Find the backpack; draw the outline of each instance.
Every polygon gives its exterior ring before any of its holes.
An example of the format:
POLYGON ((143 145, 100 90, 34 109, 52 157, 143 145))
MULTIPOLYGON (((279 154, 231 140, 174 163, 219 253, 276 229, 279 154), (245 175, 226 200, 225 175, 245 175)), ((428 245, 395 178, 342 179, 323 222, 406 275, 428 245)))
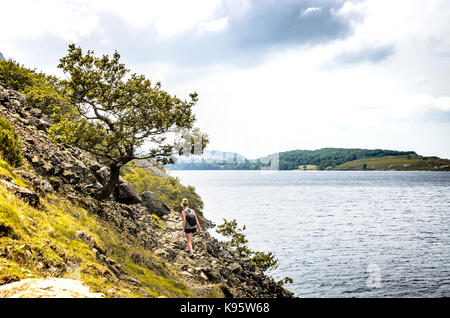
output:
POLYGON ((186 214, 186 222, 192 227, 196 227, 197 222, 196 217, 194 213, 192 213, 190 209, 187 209, 185 210, 186 214))

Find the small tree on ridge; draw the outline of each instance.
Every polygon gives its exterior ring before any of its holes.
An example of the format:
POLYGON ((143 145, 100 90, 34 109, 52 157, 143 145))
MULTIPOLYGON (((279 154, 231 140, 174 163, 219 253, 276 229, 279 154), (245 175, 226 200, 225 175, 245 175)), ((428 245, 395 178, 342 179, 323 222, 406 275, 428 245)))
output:
MULTIPOLYGON (((52 140, 76 146, 91 153, 110 168, 109 180, 97 195, 100 200, 110 196, 118 182, 121 167, 132 160, 152 158, 163 164, 174 162, 171 156, 175 153, 182 155, 187 147, 178 147, 174 139, 170 141, 169 134, 180 136, 180 129, 191 130, 196 119, 191 109, 197 103, 197 93, 190 94, 190 100, 184 101, 163 91, 159 82, 153 85, 144 75, 128 74, 129 70, 119 61, 120 56, 116 51, 111 58, 106 55, 99 57, 94 56, 94 52, 90 50, 84 54, 81 48, 71 44, 65 57, 61 58, 59 66, 67 77, 61 83, 61 94, 72 107, 71 111, 61 115, 49 132, 52 140), (149 146, 149 150, 144 152, 140 150, 144 145, 149 146)), ((198 130, 194 130, 195 134, 188 140, 198 144, 200 138, 201 150, 206 146, 207 138, 198 130)))

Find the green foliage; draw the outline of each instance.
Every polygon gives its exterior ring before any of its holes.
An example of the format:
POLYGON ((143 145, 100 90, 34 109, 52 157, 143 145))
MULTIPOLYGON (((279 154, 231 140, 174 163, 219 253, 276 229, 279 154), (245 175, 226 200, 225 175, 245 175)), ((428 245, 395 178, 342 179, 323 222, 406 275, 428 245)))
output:
POLYGON ((267 252, 255 251, 252 256, 250 260, 250 263, 255 265, 257 267, 264 271, 270 269, 274 269, 278 267, 278 261, 275 257, 272 252, 267 252))
POLYGON ((226 221, 228 220, 224 219, 224 223, 218 226, 216 232, 230 239, 228 243, 236 249, 243 260, 249 263, 254 265, 258 268, 264 271, 277 268, 278 264, 278 261, 275 257, 272 252, 253 251, 249 249, 247 245, 248 241, 245 234, 243 233, 246 229, 245 225, 241 228, 238 227, 236 220, 226 221))
POLYGON ((297 168, 302 165, 316 165, 320 171, 330 167, 333 168, 346 162, 366 158, 374 158, 386 156, 394 156, 415 155, 415 152, 409 151, 408 152, 376 149, 375 150, 359 149, 331 148, 325 148, 317 150, 294 150, 280 153, 280 170, 292 170, 297 168))
POLYGON ((21 92, 23 92, 29 88, 27 87, 33 86, 33 80, 35 72, 34 70, 28 69, 16 62, 10 59, 11 60, 0 60, 0 82, 5 85, 9 88, 21 92))
POLYGON ((179 178, 169 176, 165 177, 156 176, 148 169, 140 167, 135 162, 131 162, 123 167, 121 171, 123 178, 131 182, 138 192, 151 191, 169 206, 173 210, 181 212, 181 208, 180 203, 183 198, 187 198, 189 201, 189 206, 196 211, 199 218, 200 223, 204 225, 204 220, 202 211, 203 207, 203 202, 200 197, 195 191, 195 188, 191 186, 185 186, 181 184, 179 178))
POLYGON ((248 239, 247 241, 246 236, 243 232, 246 228, 245 224, 242 228, 238 228, 237 221, 234 219, 230 221, 224 219, 224 223, 218 226, 216 232, 226 237, 230 238, 229 244, 234 247, 235 247, 239 254, 244 260, 249 261, 251 256, 253 252, 247 247, 248 239))
POLYGON ((293 283, 294 282, 293 279, 287 276, 286 277, 279 281, 278 280, 278 284, 282 286, 289 283, 293 283))
POLYGON ((0 117, 0 156, 5 160, 12 166, 20 166, 23 161, 23 155, 20 149, 20 143, 18 139, 17 133, 15 132, 14 128, 9 121, 0 117))
POLYGON ((14 171, 14 168, 7 162, 1 159, 2 156, 0 154, 0 179, 12 179, 17 185, 23 187, 27 185, 18 177, 14 171))
POLYGON ((128 76, 129 70, 119 61, 120 55, 116 52, 111 56, 94 57, 94 52, 90 50, 83 54, 82 49, 70 44, 67 56, 61 58, 58 67, 62 69, 68 79, 61 82, 64 96, 68 99, 73 107, 73 111, 62 117, 60 122, 52 127, 50 136, 56 141, 75 145, 94 154, 104 162, 121 166, 134 159, 153 158, 158 161, 166 163, 173 150, 173 145, 169 143, 163 135, 177 128, 192 128, 195 118, 192 112, 192 108, 197 101, 197 93, 190 94, 190 101, 184 101, 163 91, 159 82, 153 85, 145 76, 133 74, 128 76), (147 139, 153 147, 144 155, 138 154, 138 150, 147 139))
POLYGON ((41 109, 46 114, 50 116, 59 111, 66 112, 71 108, 58 92, 59 81, 56 77, 47 75, 32 69, 29 69, 12 60, 0 60, 0 83, 2 83, 9 88, 22 93, 26 96, 29 105, 41 109))
POLYGON ((164 223, 161 220, 156 214, 152 214, 152 219, 153 217, 154 223, 159 227, 157 228, 161 228, 161 229, 165 227, 164 223))

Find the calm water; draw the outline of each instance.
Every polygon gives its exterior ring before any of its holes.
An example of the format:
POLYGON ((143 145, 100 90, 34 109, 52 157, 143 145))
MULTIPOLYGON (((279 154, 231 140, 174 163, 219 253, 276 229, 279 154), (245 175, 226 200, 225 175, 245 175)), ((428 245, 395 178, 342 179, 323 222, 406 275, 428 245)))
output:
POLYGON ((205 216, 219 225, 223 219, 236 219, 239 225, 245 225, 250 247, 257 250, 272 251, 279 260, 279 268, 270 272, 277 280, 289 275, 295 282, 286 286, 298 296, 309 297, 450 297, 450 172, 375 172, 279 171, 270 173, 258 171, 172 171, 170 175, 179 176, 183 183, 195 186, 205 204, 205 216))

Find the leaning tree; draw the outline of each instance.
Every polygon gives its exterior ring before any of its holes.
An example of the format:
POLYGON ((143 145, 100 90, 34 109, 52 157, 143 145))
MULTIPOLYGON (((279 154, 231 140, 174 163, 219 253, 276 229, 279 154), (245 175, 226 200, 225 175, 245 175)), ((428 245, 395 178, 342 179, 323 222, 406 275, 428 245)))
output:
POLYGON ((76 146, 92 154, 109 167, 110 172, 109 179, 97 195, 100 200, 110 196, 118 182, 121 167, 133 160, 152 158, 158 162, 164 164, 173 162, 173 153, 180 155, 195 151, 193 147, 189 148, 185 144, 200 145, 202 151, 207 144, 207 136, 192 127, 196 118, 191 110, 197 101, 197 93, 192 93, 189 100, 182 100, 163 91, 159 82, 153 84, 142 75, 133 74, 119 61, 120 56, 116 51, 111 58, 107 55, 96 57, 91 49, 84 54, 81 48, 71 44, 65 57, 61 58, 59 66, 67 77, 59 85, 61 94, 72 107, 70 111, 59 114, 55 124, 50 129, 49 133, 52 140, 76 146), (194 132, 186 140, 186 131, 194 132))

